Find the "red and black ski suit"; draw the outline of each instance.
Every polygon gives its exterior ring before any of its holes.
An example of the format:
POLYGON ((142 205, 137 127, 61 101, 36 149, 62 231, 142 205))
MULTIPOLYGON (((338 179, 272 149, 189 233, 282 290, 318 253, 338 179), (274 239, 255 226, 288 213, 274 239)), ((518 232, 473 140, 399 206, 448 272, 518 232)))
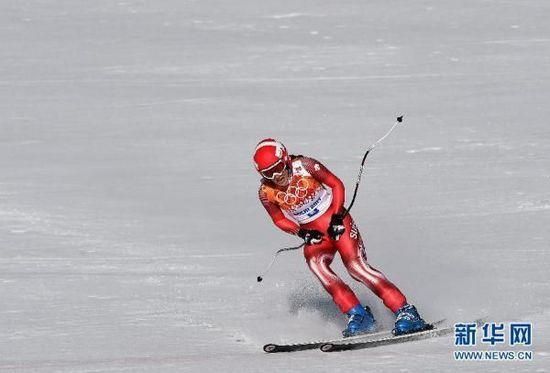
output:
POLYGON ((260 200, 277 227, 290 234, 296 235, 300 228, 321 231, 324 235, 321 243, 304 246, 304 255, 308 266, 320 281, 341 311, 345 313, 360 303, 353 291, 332 270, 330 266, 337 251, 350 275, 373 291, 393 313, 406 304, 406 299, 399 289, 380 272, 368 263, 365 248, 359 231, 349 213, 344 220, 345 231, 338 241, 331 239, 327 232, 332 215, 342 211, 345 198, 345 189, 341 180, 315 159, 301 156, 291 156, 292 176, 289 184, 283 188, 266 179, 262 179, 259 194, 260 200))

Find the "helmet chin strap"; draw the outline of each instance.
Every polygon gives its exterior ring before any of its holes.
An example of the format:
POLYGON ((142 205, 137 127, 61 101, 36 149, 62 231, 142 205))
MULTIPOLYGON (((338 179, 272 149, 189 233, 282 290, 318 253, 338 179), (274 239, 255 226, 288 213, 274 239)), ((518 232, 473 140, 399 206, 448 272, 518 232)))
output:
POLYGON ((290 181, 292 177, 292 171, 290 167, 287 167, 283 172, 287 171, 286 172, 286 183, 283 184, 279 183, 277 183, 274 179, 273 181, 276 185, 281 186, 285 186, 289 185, 290 181))

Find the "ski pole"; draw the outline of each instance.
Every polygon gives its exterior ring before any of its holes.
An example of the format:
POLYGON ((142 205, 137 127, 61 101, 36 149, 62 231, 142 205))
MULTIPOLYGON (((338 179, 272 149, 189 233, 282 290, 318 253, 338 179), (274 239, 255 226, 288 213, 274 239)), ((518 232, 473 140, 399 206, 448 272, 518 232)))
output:
POLYGON ((271 261, 267 267, 261 275, 257 276, 257 282, 261 282, 263 280, 263 276, 268 273, 271 268, 275 262, 276 259, 280 253, 287 251, 297 250, 301 248, 305 245, 305 242, 304 242, 298 246, 285 248, 279 249, 274 255, 271 261))
MULTIPOLYGON (((391 133, 397 126, 399 124, 403 122, 403 115, 397 117, 396 121, 387 133, 367 148, 362 160, 357 179, 353 196, 352 200, 348 208, 344 211, 343 218, 347 215, 351 209, 355 201, 357 195, 360 182, 367 156, 373 149, 387 137, 391 134, 391 133)), ((299 245, 300 246, 279 249, 274 255, 271 261, 265 270, 263 274, 257 276, 257 282, 262 282, 263 278, 268 272, 276 261, 276 259, 280 253, 287 251, 297 250, 305 246, 305 242, 299 245)))
POLYGON ((387 137, 391 134, 391 133, 397 126, 399 124, 403 122, 403 115, 402 115, 398 117, 397 116, 396 121, 387 133, 370 146, 367 149, 363 157, 359 171, 354 191, 351 203, 345 211, 343 217, 347 215, 353 206, 354 202, 355 202, 361 180, 362 175, 367 156, 373 149, 387 137))

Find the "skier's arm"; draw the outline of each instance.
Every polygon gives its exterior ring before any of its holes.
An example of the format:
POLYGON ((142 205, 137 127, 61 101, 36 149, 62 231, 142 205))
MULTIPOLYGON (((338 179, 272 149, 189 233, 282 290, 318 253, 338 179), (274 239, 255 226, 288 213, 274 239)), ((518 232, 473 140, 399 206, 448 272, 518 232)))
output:
POLYGON ((301 227, 295 222, 289 219, 285 216, 280 208, 275 204, 269 201, 260 187, 259 194, 259 198, 262 204, 270 216, 276 226, 287 233, 294 235, 297 235, 301 227))
POLYGON ((344 213, 345 191, 345 187, 342 181, 322 164, 313 158, 303 157, 302 164, 307 171, 318 181, 328 186, 332 189, 333 199, 332 205, 334 208, 334 213, 344 213))

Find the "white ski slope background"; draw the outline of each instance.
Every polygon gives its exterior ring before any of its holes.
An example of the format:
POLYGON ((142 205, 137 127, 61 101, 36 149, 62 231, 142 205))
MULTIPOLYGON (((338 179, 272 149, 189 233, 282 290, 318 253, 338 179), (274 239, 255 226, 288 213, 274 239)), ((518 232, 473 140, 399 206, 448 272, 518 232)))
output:
MULTIPOLYGON (((320 1, 178 1, 1 1, 0 7, 0 372, 364 372, 547 371, 550 366, 550 278, 549 272, 550 212, 550 2, 542 0, 320 1), (344 180, 350 199, 363 150, 386 132, 400 113, 406 122, 370 155, 353 214, 365 238, 369 261, 397 284, 428 320, 468 321, 487 314, 491 321, 533 321, 532 362, 455 362, 453 337, 329 355, 316 351, 271 355, 261 352, 262 344, 337 337, 346 323, 308 269, 300 252, 285 253, 261 285, 254 281, 277 249, 300 241, 276 230, 257 199, 258 178, 250 157, 258 140, 271 135, 283 141, 293 153, 315 156, 344 180)), ((334 265, 387 329, 394 319, 371 292, 345 275, 341 265, 334 265)))

